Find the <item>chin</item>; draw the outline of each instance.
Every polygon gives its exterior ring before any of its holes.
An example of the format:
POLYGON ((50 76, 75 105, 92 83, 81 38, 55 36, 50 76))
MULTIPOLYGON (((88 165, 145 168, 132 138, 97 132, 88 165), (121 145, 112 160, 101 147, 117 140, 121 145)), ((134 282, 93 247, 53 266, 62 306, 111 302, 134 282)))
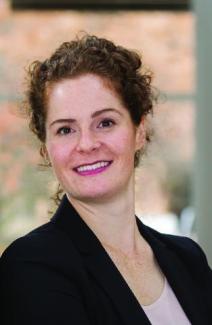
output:
POLYGON ((109 200, 113 197, 113 194, 111 190, 109 191, 104 191, 86 192, 86 191, 79 193, 67 191, 69 197, 75 200, 76 200, 84 202, 96 202, 100 203, 101 202, 105 202, 109 200))

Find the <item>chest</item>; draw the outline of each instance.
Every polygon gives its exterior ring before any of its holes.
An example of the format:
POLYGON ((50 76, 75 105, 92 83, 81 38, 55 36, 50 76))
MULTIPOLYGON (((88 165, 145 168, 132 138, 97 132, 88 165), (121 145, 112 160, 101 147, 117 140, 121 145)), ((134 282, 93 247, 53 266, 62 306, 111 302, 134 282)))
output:
POLYGON ((138 301, 140 305, 150 305, 158 299, 162 293, 164 286, 164 277, 161 271, 157 262, 152 253, 148 253, 146 257, 137 255, 135 258, 126 257, 128 256, 112 251, 113 250, 108 250, 107 252, 118 270, 132 292, 138 301))

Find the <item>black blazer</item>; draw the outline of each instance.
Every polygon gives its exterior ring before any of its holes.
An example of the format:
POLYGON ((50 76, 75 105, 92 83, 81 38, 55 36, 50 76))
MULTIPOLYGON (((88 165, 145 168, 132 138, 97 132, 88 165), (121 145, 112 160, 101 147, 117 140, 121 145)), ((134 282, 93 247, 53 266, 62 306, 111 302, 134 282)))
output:
MULTIPOLYGON (((45 325, 146 325, 150 323, 134 295, 95 235, 85 223, 64 196, 61 204, 50 222, 34 230, 27 235, 14 241, 3 254, 0 260, 0 274, 1 286, 0 295, 2 300, 1 304, 0 323, 6 325, 45 325)), ((137 219, 138 226, 141 233, 151 246, 157 260, 191 323, 195 325, 212 325, 212 301, 211 297, 212 287, 212 272, 208 266, 205 255, 196 243, 187 238, 162 234, 146 226, 137 219)))

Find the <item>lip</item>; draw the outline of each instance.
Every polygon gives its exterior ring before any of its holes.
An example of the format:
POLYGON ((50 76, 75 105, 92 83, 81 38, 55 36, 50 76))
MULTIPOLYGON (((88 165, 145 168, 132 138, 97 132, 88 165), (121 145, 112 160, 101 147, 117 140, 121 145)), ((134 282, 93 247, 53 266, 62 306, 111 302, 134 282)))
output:
POLYGON ((91 163, 87 163, 81 164, 76 167, 73 168, 74 171, 79 175, 84 176, 91 175, 95 175, 105 171, 111 165, 113 161, 111 160, 99 160, 91 163), (108 162, 108 165, 99 167, 99 168, 89 170, 79 171, 78 169, 83 166, 90 166, 101 162, 108 162))
POLYGON ((81 164, 73 168, 74 170, 78 170, 76 169, 79 168, 83 166, 88 166, 96 164, 102 162, 107 162, 111 163, 112 161, 113 160, 109 160, 105 159, 106 160, 102 159, 100 160, 94 161, 89 163, 87 162, 81 164))

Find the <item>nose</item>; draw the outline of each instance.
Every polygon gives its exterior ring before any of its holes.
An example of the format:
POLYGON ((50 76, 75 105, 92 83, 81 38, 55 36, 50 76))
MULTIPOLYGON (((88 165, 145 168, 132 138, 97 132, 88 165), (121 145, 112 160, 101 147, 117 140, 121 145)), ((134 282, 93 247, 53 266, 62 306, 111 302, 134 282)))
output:
POLYGON ((77 151, 79 152, 83 152, 88 153, 99 148, 100 147, 100 143, 95 135, 90 131, 84 131, 80 133, 78 141, 76 148, 77 151))

